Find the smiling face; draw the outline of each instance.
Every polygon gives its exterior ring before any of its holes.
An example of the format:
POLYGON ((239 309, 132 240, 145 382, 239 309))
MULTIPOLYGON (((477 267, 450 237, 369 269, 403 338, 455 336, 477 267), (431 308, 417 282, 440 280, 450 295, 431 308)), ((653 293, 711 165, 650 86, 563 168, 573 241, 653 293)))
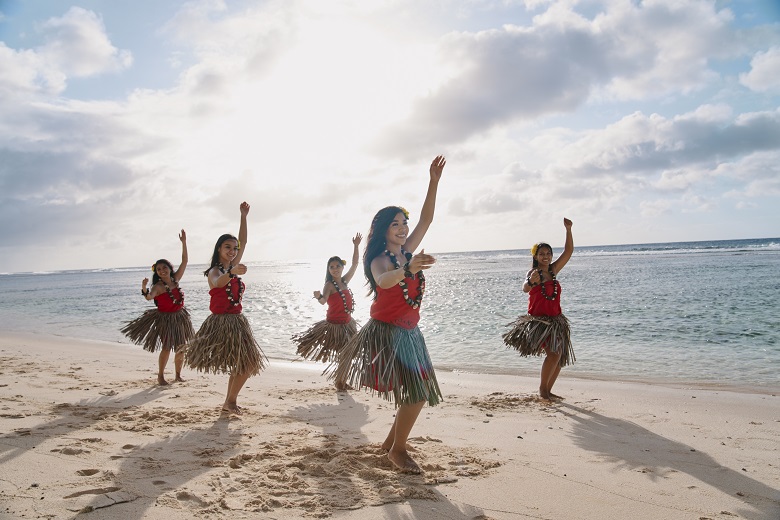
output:
POLYGON ((534 257, 538 265, 542 270, 546 270, 552 262, 553 252, 549 247, 544 246, 540 246, 537 251, 536 255, 534 257))
POLYGON ((331 261, 328 265, 328 272, 332 278, 332 279, 336 280, 340 280, 342 276, 344 265, 339 261, 331 261))
POLYGON ((402 212, 398 212, 393 219, 393 220, 388 227, 385 238, 389 248, 391 245, 402 246, 405 244, 409 232, 408 221, 402 212))
POLYGON ((239 251, 238 244, 237 240, 232 239, 228 239, 223 242, 219 248, 219 253, 220 263, 226 266, 232 263, 239 251))
POLYGON ((167 280, 171 276, 171 271, 169 267, 166 263, 162 262, 158 262, 155 267, 155 273, 161 278, 167 280))

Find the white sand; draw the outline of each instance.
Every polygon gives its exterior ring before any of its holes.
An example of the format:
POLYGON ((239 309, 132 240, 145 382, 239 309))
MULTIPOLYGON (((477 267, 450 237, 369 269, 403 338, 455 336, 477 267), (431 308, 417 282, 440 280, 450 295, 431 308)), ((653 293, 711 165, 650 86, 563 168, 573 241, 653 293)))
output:
POLYGON ((317 518, 362 519, 730 519, 780 520, 780 399, 778 395, 574 379, 564 371, 554 391, 567 399, 553 405, 535 398, 536 378, 438 372, 445 403, 423 411, 412 433, 413 454, 425 471, 420 477, 395 472, 379 447, 392 421, 393 405, 362 391, 337 394, 320 374, 322 365, 273 361, 268 371, 250 380, 238 400, 247 410, 242 417, 220 414, 228 376, 205 376, 184 370, 185 382, 163 387, 156 386, 156 355, 123 345, 46 336, 0 333, 0 518, 169 519, 317 518))

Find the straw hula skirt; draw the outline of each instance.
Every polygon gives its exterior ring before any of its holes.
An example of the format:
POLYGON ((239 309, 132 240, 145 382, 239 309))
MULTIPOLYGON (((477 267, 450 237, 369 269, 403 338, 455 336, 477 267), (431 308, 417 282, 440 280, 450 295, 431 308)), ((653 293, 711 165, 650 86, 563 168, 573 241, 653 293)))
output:
POLYGON ((255 376, 266 367, 267 359, 255 339, 249 322, 241 312, 237 314, 212 314, 206 318, 192 341, 188 344, 185 356, 185 362, 192 369, 208 373, 250 374, 255 376))
POLYGON ((144 350, 151 352, 155 352, 164 346, 172 348, 174 352, 190 340, 195 334, 188 309, 184 308, 174 312, 162 312, 155 308, 146 311, 139 317, 125 325, 121 330, 130 340, 137 344, 142 345, 144 350))
POLYGON ((556 316, 535 316, 528 314, 518 317, 516 321, 509 324, 512 328, 502 336, 506 346, 513 348, 519 352, 521 356, 541 356, 544 352, 543 348, 547 346, 553 353, 562 353, 559 363, 561 367, 574 363, 576 358, 571 343, 569 321, 562 313, 556 316))
POLYGON ((431 407, 436 405, 443 399, 423 337, 418 327, 407 329, 373 319, 367 323, 340 352, 340 357, 345 361, 340 363, 331 375, 337 380, 344 380, 356 388, 367 387, 385 399, 394 401, 396 406, 426 401, 431 407))
POLYGON ((315 324, 306 331, 292 336, 292 341, 298 345, 297 354, 308 360, 319 362, 338 361, 340 352, 357 332, 357 324, 353 318, 347 323, 339 324, 323 320, 315 324))

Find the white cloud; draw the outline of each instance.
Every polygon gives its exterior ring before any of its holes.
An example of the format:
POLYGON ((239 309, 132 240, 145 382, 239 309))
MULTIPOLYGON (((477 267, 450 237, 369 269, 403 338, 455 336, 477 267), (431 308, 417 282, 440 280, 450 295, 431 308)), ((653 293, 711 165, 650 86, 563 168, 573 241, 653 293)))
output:
POLYGON ((740 82, 747 87, 754 91, 780 93, 780 47, 773 47, 765 52, 759 52, 751 59, 751 70, 747 73, 740 74, 740 82))

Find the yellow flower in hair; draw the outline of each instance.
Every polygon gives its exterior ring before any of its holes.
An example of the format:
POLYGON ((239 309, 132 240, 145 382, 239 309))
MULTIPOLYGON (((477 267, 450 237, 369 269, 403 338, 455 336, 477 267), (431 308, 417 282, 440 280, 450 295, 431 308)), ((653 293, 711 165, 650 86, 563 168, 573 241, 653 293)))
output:
POLYGON ((347 262, 345 260, 341 259, 340 261, 343 266, 347 266, 346 265, 347 262))
POLYGON ((241 249, 241 245, 240 240, 237 239, 237 249, 239 250, 241 249))
POLYGON ((402 212, 407 220, 409 219, 409 214, 408 209, 407 211, 404 207, 400 207, 399 205, 399 208, 402 212))
POLYGON ((537 253, 539 246, 538 242, 537 244, 534 244, 530 250, 532 256, 535 256, 537 253))
POLYGON ((152 272, 155 272, 156 270, 156 265, 158 264, 153 264, 151 267, 152 272))

